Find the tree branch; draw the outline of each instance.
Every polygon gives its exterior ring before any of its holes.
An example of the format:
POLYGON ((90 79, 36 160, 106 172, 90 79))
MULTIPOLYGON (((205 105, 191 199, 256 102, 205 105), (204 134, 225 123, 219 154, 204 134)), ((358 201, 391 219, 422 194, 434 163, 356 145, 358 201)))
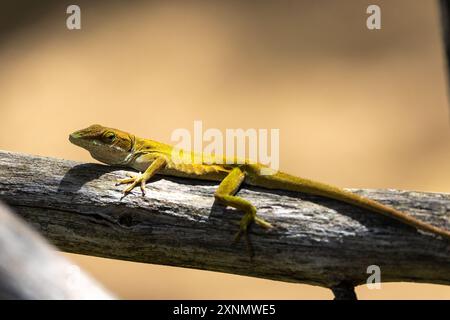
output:
POLYGON ((55 252, 53 247, 32 230, 0 203, 0 299, 112 299, 112 296, 103 289, 93 280, 77 267, 55 252))
MULTIPOLYGON (((369 275, 366 271, 369 264, 381 267, 381 281, 406 281, 450 284, 450 243, 433 235, 422 233, 389 218, 332 200, 288 192, 244 187, 238 194, 256 205, 260 216, 276 226, 267 232, 256 225, 250 231, 255 254, 254 260, 249 259, 244 241, 232 247, 232 239, 237 230, 241 213, 214 203, 213 193, 218 184, 164 177, 147 185, 148 193, 144 198, 137 189, 122 200, 121 187, 114 186, 115 179, 125 177, 125 170, 96 164, 81 164, 76 162, 0 151, 0 197, 63 251, 126 260, 210 270, 291 282, 298 282, 328 287, 339 293, 345 283, 346 295, 351 295, 352 286, 364 283, 369 275)), ((360 194, 405 211, 424 221, 450 229, 450 194, 445 194, 387 190, 351 190, 360 194)))

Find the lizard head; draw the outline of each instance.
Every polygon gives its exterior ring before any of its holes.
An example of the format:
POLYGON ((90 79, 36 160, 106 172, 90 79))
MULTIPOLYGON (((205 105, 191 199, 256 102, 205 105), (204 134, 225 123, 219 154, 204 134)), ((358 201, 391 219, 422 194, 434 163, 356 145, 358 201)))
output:
POLYGON ((76 131, 69 135, 69 141, 74 144, 83 148, 90 152, 91 156, 95 159, 101 162, 112 165, 118 165, 126 163, 126 162, 133 153, 133 148, 135 139, 133 135, 120 130, 101 126, 102 125, 95 124, 83 129, 76 131))

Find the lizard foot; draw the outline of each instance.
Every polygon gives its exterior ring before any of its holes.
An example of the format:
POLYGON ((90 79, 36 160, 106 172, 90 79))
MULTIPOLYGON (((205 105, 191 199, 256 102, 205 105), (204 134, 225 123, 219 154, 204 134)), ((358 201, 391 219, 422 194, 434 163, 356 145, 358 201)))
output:
POLYGON ((236 234, 234 238, 233 244, 237 244, 240 240, 242 236, 243 235, 245 239, 248 253, 251 261, 253 260, 254 254, 253 246, 250 239, 248 230, 247 229, 245 230, 240 229, 236 234))
POLYGON ((244 235, 247 246, 247 250, 250 256, 251 261, 254 256, 254 252, 252 244, 249 237, 249 228, 253 222, 266 229, 272 228, 272 225, 263 219, 256 216, 256 212, 252 212, 246 213, 241 220, 240 224, 240 228, 235 237, 233 243, 237 244, 244 235))
POLYGON ((127 187, 127 188, 123 190, 124 195, 126 195, 132 191, 137 185, 139 185, 143 195, 145 195, 145 184, 146 182, 144 178, 142 172, 137 175, 133 175, 129 173, 126 174, 131 178, 121 179, 117 180, 116 186, 118 185, 131 183, 131 185, 127 187))

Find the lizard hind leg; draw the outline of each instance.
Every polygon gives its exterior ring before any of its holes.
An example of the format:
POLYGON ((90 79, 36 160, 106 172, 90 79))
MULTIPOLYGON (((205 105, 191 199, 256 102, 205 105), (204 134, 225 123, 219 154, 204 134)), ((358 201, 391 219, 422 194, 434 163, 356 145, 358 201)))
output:
POLYGON ((215 197, 217 200, 225 205, 244 211, 244 215, 241 220, 240 225, 240 229, 235 238, 235 241, 239 241, 240 237, 244 235, 248 241, 247 234, 249 225, 254 222, 267 229, 273 226, 256 215, 256 209, 249 201, 235 195, 243 181, 245 180, 245 173, 238 167, 236 167, 223 179, 215 193, 215 197))

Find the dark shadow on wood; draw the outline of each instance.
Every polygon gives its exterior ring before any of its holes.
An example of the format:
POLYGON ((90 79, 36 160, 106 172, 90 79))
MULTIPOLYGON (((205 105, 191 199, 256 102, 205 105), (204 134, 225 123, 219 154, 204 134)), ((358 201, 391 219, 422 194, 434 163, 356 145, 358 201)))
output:
POLYGON ((77 165, 69 169, 60 182, 58 188, 58 192, 67 192, 72 193, 76 192, 81 189, 84 185, 90 181, 97 179, 106 174, 112 172, 119 170, 123 170, 124 168, 110 166, 99 164, 89 163, 77 165))

